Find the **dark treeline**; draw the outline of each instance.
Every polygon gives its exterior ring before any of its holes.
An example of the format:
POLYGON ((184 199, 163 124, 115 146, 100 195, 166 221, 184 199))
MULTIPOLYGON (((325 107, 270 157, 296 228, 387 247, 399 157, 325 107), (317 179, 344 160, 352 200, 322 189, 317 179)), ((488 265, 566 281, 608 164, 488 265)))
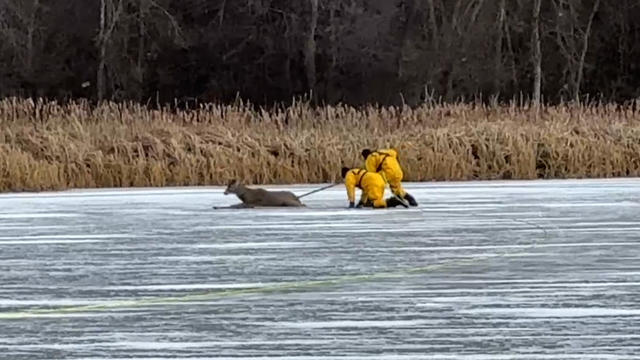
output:
POLYGON ((0 96, 34 96, 63 99, 76 98, 152 101, 166 101, 196 99, 204 101, 229 101, 238 96, 258 104, 285 101, 310 92, 318 102, 414 104, 427 100, 459 101, 478 99, 538 98, 537 83, 543 102, 595 99, 623 101, 640 97, 640 0, 232 0, 0 0, 0 96))

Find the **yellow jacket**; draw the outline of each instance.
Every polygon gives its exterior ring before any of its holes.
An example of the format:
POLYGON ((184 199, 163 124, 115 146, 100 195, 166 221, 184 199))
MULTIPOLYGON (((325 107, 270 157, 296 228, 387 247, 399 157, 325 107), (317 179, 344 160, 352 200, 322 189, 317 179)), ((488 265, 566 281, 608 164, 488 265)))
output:
POLYGON ((345 176, 345 184, 347 191, 349 202, 355 202, 355 191, 356 187, 362 189, 361 201, 365 203, 369 200, 373 201, 383 198, 385 187, 385 182, 381 175, 374 172, 370 172, 363 169, 355 168, 350 170, 349 170, 345 176))
POLYGON ((385 181, 390 182, 397 182, 402 181, 403 173, 397 159, 397 151, 393 149, 383 149, 372 152, 366 159, 365 166, 366 170, 372 172, 382 172, 385 181))

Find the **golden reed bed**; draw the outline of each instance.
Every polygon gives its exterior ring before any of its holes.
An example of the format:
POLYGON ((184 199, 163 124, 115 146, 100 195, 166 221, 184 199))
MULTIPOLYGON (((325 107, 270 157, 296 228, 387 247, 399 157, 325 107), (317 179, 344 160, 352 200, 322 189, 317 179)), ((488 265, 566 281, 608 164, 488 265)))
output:
POLYGON ((256 184, 336 182, 342 165, 361 165, 360 150, 365 147, 394 147, 399 151, 406 181, 610 177, 640 176, 640 111, 637 106, 600 105, 596 106, 569 105, 544 107, 537 119, 526 106, 439 105, 416 108, 325 106, 317 109, 300 102, 284 109, 256 110, 247 105, 202 105, 193 111, 151 110, 141 105, 108 103, 95 107, 83 102, 61 105, 51 102, 14 99, 0 100, 0 191, 29 191, 87 187, 165 186, 182 185, 221 185, 234 178, 256 184))

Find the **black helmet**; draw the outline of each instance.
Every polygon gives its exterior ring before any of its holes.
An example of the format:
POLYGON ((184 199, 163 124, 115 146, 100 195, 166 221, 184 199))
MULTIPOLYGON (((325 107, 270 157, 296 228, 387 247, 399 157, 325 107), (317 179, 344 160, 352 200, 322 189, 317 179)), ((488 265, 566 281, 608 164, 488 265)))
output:
POLYGON ((365 159, 373 152, 369 149, 363 149, 361 153, 364 159, 365 159))
POLYGON ((345 178, 347 174, 350 170, 348 167, 342 167, 341 172, 342 178, 345 178))

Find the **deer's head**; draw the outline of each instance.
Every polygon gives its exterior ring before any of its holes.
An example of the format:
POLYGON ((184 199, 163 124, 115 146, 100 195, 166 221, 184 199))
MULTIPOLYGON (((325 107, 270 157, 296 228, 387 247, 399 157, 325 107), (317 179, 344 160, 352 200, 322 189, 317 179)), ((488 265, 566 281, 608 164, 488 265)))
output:
POLYGON ((228 185, 225 191, 224 192, 225 195, 231 194, 235 194, 237 193, 239 188, 241 185, 238 180, 232 180, 228 185))

